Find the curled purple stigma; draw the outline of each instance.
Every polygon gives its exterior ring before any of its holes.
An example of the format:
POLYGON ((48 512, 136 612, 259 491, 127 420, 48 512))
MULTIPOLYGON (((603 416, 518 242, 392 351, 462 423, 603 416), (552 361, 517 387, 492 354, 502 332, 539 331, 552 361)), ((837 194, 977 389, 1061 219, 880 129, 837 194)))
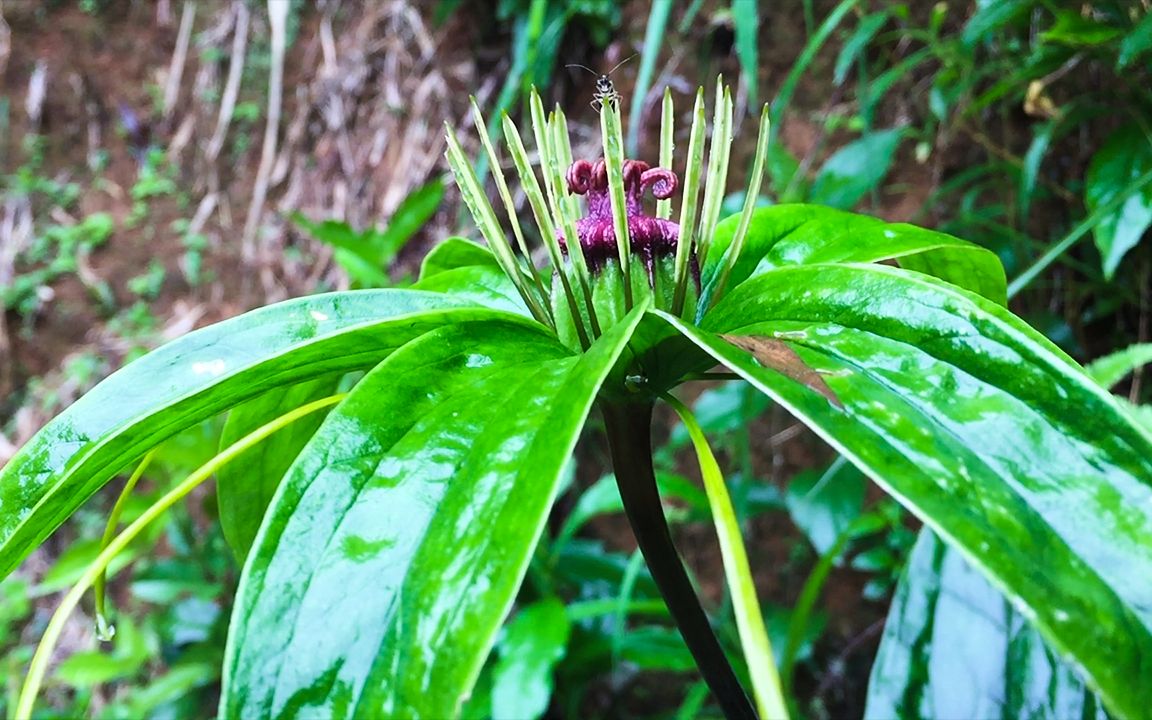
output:
MULTIPOLYGON (((657 258, 674 254, 679 237, 679 225, 672 221, 643 214, 642 199, 645 190, 650 190, 656 199, 667 199, 673 195, 678 185, 678 177, 671 170, 651 167, 643 161, 625 160, 623 170, 625 205, 632 250, 643 258, 650 282, 654 282, 654 265, 657 258)), ((588 215, 577 222, 576 230, 585 258, 593 272, 598 272, 610 259, 618 256, 615 232, 609 195, 606 165, 604 161, 577 160, 568 169, 566 177, 570 193, 587 196, 588 215)), ((561 244, 566 240, 560 237, 561 244)))

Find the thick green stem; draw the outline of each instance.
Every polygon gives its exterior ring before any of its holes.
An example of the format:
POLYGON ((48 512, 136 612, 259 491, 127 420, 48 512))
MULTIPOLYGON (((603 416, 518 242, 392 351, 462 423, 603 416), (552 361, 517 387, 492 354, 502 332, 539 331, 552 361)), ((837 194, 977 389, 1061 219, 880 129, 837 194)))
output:
POLYGON ((651 421, 653 407, 651 403, 601 403, 614 470, 626 513, 644 558, 666 604, 701 672, 727 718, 752 720, 757 717, 749 698, 740 684, 706 617, 671 538, 658 491, 652 462, 651 421))

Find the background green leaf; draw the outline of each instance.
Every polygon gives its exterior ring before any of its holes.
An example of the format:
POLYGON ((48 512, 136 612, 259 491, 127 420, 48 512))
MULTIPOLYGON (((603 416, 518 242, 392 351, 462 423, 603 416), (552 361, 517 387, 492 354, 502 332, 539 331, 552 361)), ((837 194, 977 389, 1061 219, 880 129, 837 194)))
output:
POLYGON ((522 608, 505 628, 498 644, 500 658, 494 668, 491 701, 494 720, 529 720, 540 717, 547 709, 553 686, 552 674, 554 667, 564 656, 571 629, 571 625, 563 603, 558 599, 550 598, 522 608))
POLYGON ((1118 383, 1127 375, 1137 368, 1152 362, 1152 343, 1138 343, 1097 359, 1084 368, 1089 376, 1104 388, 1111 388, 1118 383))
POLYGON ((921 533, 899 585, 888 616, 883 639, 871 673, 865 718, 919 718, 925 720, 948 720, 952 718, 1106 718, 1102 707, 1069 667, 1063 664, 1013 606, 957 553, 926 530, 921 533))
POLYGON ((841 536, 862 512, 867 481, 864 475, 855 467, 847 462, 834 463, 826 472, 806 471, 798 473, 790 480, 784 500, 792 520, 804 533, 820 556, 831 550, 841 536))
MULTIPOLYGON (((1094 155, 1088 169, 1085 190, 1085 200, 1090 211, 1116 198, 1127 185, 1152 169, 1152 141, 1133 123, 1114 132, 1094 155)), ((1103 269, 1106 278, 1111 279, 1124 256, 1135 246, 1152 223, 1152 187, 1146 187, 1130 196, 1114 211, 1104 216, 1094 229, 1095 242, 1101 253, 1103 269)))
POLYGON ((877 188, 889 170, 904 132, 901 127, 871 133, 839 149, 825 162, 812 184, 810 197, 813 202, 841 209, 851 209, 871 191, 877 188))

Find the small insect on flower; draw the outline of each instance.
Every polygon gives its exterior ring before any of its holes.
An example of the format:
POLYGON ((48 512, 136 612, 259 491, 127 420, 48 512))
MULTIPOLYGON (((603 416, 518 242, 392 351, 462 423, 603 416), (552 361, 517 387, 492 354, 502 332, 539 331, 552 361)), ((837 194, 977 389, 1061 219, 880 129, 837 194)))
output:
POLYGON ((620 96, 616 90, 610 78, 611 74, 624 64, 637 56, 634 54, 619 63, 605 74, 598 74, 593 70, 581 64, 569 64, 565 67, 583 69, 597 76, 595 93, 591 105, 597 112, 601 111, 606 102, 615 105, 619 102, 620 96))

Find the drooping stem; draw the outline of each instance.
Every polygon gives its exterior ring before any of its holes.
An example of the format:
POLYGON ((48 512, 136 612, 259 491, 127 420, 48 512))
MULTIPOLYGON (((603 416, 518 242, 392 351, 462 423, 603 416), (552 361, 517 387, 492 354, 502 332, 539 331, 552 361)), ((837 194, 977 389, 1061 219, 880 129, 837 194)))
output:
MULTIPOLYGON (((155 448, 147 453, 139 463, 122 490, 109 515, 104 533, 101 541, 100 550, 106 548, 113 540, 124 508, 134 489, 136 484, 149 465, 156 452, 155 448)), ((106 609, 106 572, 101 572, 94 582, 93 588, 95 600, 95 608, 97 631, 97 638, 102 641, 110 641, 115 633, 115 627, 108 621, 106 609)))
POLYGON ((647 402, 629 403, 603 402, 602 407, 614 470, 627 516, 653 578, 704 678, 727 718, 754 720, 757 716, 715 635, 672 541, 657 488, 652 460, 651 431, 652 404, 647 402))
POLYGON ((58 642, 70 613, 76 608, 85 592, 105 573, 112 560, 130 544, 150 524, 186 495, 214 474, 218 469, 273 433, 310 413, 335 404, 347 396, 346 392, 314 401, 286 413, 246 435, 213 457, 154 503, 106 545, 80 576, 76 583, 64 596, 45 629, 31 662, 12 714, 15 720, 30 720, 35 700, 46 674, 52 653, 58 642))

